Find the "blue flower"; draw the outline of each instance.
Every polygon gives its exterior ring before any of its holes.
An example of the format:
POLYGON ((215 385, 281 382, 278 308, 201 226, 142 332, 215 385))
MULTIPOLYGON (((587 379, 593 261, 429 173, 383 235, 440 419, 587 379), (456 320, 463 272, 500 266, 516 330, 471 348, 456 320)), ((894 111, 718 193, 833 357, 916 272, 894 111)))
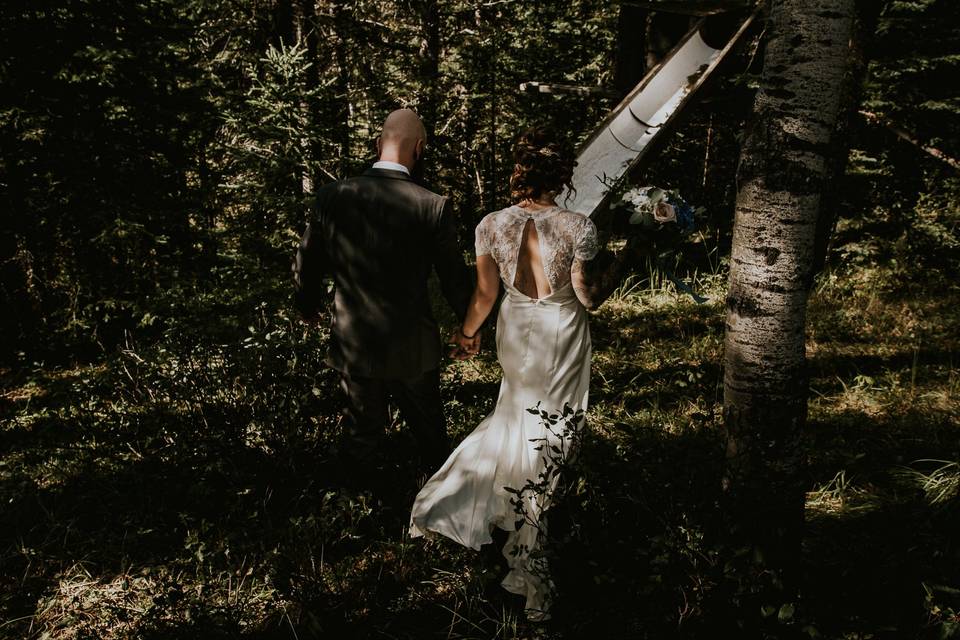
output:
POLYGON ((679 205, 675 206, 678 227, 685 233, 689 233, 694 229, 695 223, 695 209, 686 202, 681 202, 679 205))

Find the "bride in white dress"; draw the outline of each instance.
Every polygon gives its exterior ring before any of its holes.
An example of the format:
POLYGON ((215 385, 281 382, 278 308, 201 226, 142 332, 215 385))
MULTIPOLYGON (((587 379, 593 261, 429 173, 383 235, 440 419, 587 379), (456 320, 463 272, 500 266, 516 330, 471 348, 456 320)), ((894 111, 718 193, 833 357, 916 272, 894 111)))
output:
POLYGON ((468 312, 455 340, 465 354, 478 351, 480 328, 496 302, 501 280, 505 289, 496 324, 497 357, 504 373, 495 409, 465 438, 419 492, 412 508, 409 531, 412 537, 440 534, 474 550, 491 541, 493 526, 509 532, 503 553, 511 569, 501 583, 508 591, 525 596, 528 619, 547 619, 552 587, 542 558, 538 557, 538 530, 545 531, 545 512, 558 477, 547 473, 546 491, 539 494, 516 493, 530 481, 537 482, 549 461, 550 447, 543 447, 545 437, 551 444, 560 444, 558 432, 565 422, 548 429, 535 407, 553 414, 587 411, 590 371, 591 341, 586 308, 594 308, 600 288, 609 289, 608 283, 593 283, 585 274, 587 263, 598 254, 597 229, 588 217, 559 207, 553 198, 570 181, 575 162, 573 154, 538 130, 521 135, 516 152, 516 167, 511 180, 511 191, 518 204, 487 214, 476 227, 477 283, 468 312), (527 522, 517 529, 519 507, 527 522))

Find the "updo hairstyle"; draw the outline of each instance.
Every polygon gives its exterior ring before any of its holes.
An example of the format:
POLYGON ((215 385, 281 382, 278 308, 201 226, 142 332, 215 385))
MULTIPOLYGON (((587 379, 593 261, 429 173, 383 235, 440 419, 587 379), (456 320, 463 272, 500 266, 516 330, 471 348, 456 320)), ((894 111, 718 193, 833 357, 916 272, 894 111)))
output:
POLYGON ((572 147, 564 142, 563 138, 544 128, 533 128, 525 131, 518 137, 514 151, 514 170, 510 180, 511 198, 516 202, 527 200, 537 200, 545 194, 559 194, 565 187, 572 191, 572 178, 576 160, 572 147))

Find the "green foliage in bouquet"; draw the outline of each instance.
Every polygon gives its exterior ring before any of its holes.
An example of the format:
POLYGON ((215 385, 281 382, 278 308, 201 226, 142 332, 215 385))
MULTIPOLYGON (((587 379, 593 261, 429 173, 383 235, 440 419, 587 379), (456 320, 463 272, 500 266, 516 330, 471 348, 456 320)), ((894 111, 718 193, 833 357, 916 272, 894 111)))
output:
POLYGON ((640 235, 647 244, 650 254, 654 256, 657 266, 679 290, 690 295, 697 303, 705 303, 707 299, 697 294, 691 287, 675 276, 671 264, 676 265, 683 257, 683 251, 691 234, 696 230, 696 219, 704 212, 702 208, 692 206, 675 192, 652 186, 642 186, 627 190, 613 207, 621 218, 626 218, 628 235, 640 235))

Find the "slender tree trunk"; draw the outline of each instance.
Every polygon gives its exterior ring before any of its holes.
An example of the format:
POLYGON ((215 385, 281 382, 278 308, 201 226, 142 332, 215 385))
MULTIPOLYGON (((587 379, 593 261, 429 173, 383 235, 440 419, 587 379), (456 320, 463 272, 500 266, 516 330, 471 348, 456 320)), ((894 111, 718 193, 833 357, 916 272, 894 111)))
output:
POLYGON ((498 89, 496 14, 495 8, 478 5, 475 10, 475 23, 477 33, 486 35, 490 42, 483 44, 481 71, 483 78, 482 91, 486 97, 485 109, 486 113, 486 136, 485 149, 481 150, 483 180, 478 187, 482 200, 482 209, 489 212, 497 207, 498 185, 498 167, 497 156, 498 134, 497 114, 500 107, 498 89))
POLYGON ((708 127, 704 148, 703 172, 702 173, 701 188, 706 189, 710 167, 711 159, 711 148, 713 140, 714 128, 714 113, 710 112, 708 127))
POLYGON ((724 416, 727 433, 727 464, 723 481, 729 503, 728 509, 740 540, 753 547, 763 566, 755 569, 769 581, 760 606, 790 603, 796 594, 804 513, 804 484, 799 437, 806 418, 805 326, 807 298, 816 268, 817 232, 829 203, 822 202, 836 173, 837 155, 847 151, 837 148, 836 125, 846 117, 853 59, 851 54, 855 25, 855 0, 773 0, 763 76, 741 154, 728 291, 724 365, 724 416))
POLYGON ((299 0, 299 28, 298 41, 303 42, 307 50, 307 59, 310 64, 306 72, 307 89, 311 92, 309 97, 304 100, 302 107, 307 117, 308 127, 303 133, 301 144, 304 150, 304 168, 301 178, 301 186, 303 194, 312 194, 318 181, 317 168, 322 152, 318 131, 321 120, 319 100, 316 94, 320 87, 319 28, 316 22, 317 12, 315 0, 299 0))
POLYGON ((217 185, 216 180, 211 171, 208 153, 211 142, 210 136, 204 135, 200 137, 197 153, 199 185, 199 200, 204 224, 201 241, 202 267, 208 274, 216 262, 217 246, 214 234, 217 221, 216 193, 217 185))
POLYGON ((420 74, 423 84, 422 97, 420 101, 419 113, 429 134, 435 131, 438 108, 439 74, 439 65, 441 50, 441 17, 437 0, 422 0, 419 7, 421 26, 421 39, 419 51, 420 57, 420 74))
MULTIPOLYGON (((439 94, 441 43, 441 18, 438 0, 422 0, 418 8, 421 22, 421 40, 419 49, 420 59, 420 76, 422 87, 418 111, 427 132, 427 139, 436 145, 435 134, 438 130, 439 94)), ((427 163, 428 172, 424 177, 428 183, 432 183, 436 175, 437 166, 433 163, 427 163)))
POLYGON ((333 130, 335 142, 339 148, 339 161, 337 169, 339 177, 346 177, 349 173, 351 161, 350 110, 349 94, 350 84, 350 62, 348 43, 350 3, 340 0, 335 0, 332 4, 334 35, 334 55, 337 71, 333 100, 333 130))

